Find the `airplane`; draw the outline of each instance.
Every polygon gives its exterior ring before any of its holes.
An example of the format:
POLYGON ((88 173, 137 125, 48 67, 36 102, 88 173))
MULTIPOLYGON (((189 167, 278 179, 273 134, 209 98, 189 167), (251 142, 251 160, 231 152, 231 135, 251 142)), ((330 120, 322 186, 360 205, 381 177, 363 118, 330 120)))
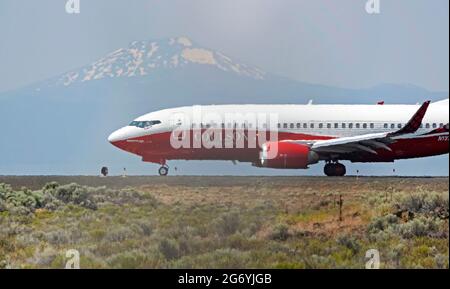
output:
POLYGON ((123 150, 141 157, 142 161, 160 164, 159 175, 165 176, 169 173, 168 160, 221 160, 237 162, 249 162, 256 167, 280 169, 306 169, 320 161, 325 162, 324 171, 325 176, 346 176, 346 167, 339 161, 362 162, 393 162, 397 160, 449 154, 449 99, 432 103, 427 101, 420 105, 392 105, 382 102, 372 105, 323 105, 310 103, 306 105, 220 105, 190 106, 167 109, 149 113, 135 119, 128 125, 112 133, 108 138, 109 142, 123 150))

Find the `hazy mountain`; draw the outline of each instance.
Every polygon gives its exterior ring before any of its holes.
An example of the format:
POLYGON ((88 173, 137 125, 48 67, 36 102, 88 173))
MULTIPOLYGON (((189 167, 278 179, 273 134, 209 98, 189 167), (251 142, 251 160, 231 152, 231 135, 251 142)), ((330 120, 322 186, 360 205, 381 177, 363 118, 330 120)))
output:
POLYGON ((359 90, 304 83, 277 76, 235 60, 223 53, 202 47, 185 37, 152 41, 134 41, 126 48, 121 48, 90 64, 37 84, 0 95, 0 120, 3 128, 0 140, 0 174, 23 172, 28 168, 35 168, 43 173, 93 173, 102 165, 120 166, 126 163, 138 163, 137 159, 113 148, 106 140, 110 132, 126 124, 135 117, 150 111, 168 107, 197 104, 250 103, 305 103, 312 98, 315 103, 374 103, 381 100, 391 103, 417 103, 427 99, 436 100, 448 97, 448 93, 430 92, 422 88, 409 85, 384 84, 372 88, 359 90))

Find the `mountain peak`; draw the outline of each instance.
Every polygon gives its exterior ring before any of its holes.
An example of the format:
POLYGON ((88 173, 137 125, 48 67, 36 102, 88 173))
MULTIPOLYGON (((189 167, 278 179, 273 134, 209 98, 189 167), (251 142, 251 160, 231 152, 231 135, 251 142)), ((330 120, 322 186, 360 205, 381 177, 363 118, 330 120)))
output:
MULTIPOLYGON (((181 44, 187 47, 193 46, 192 45, 192 41, 188 38, 184 36, 180 37, 179 36, 176 40, 179 44, 181 44)), ((172 41, 176 41, 174 40, 176 39, 172 39, 172 41)))
POLYGON ((237 75, 243 77, 252 78, 258 80, 264 79, 266 73, 257 68, 244 64, 235 62, 229 57, 220 52, 208 49, 197 45, 187 37, 181 35, 181 37, 158 40, 142 41, 132 41, 127 48, 120 48, 108 54, 95 62, 80 69, 69 72, 60 77, 57 83, 66 86, 82 82, 98 80, 108 78, 143 77, 150 77, 161 70, 178 69, 195 65, 200 65, 209 66, 219 70, 237 75))

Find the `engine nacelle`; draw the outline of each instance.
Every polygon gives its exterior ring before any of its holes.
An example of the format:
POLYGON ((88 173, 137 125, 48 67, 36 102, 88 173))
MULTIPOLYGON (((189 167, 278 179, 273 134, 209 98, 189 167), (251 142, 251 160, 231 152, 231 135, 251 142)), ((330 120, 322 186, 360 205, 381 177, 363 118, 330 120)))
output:
POLYGON ((270 168, 289 169, 306 169, 309 165, 317 163, 319 161, 319 157, 317 153, 311 150, 309 146, 290 142, 285 142, 282 141, 278 142, 268 142, 262 146, 262 150, 260 154, 260 161, 259 166, 264 167, 270 168))

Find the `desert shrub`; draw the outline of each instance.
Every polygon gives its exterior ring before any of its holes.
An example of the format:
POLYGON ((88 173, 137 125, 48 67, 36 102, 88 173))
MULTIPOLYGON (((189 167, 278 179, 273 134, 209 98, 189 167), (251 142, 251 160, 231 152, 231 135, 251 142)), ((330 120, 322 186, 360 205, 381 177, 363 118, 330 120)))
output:
POLYGON ((367 234, 369 238, 369 240, 374 241, 385 240, 391 237, 392 232, 391 228, 399 222, 398 218, 394 215, 390 214, 385 216, 374 218, 367 228, 367 234))
POLYGON ((13 252, 16 248, 15 244, 10 240, 5 238, 6 239, 0 239, 0 252, 13 252))
POLYGON ((360 251, 361 247, 361 246, 357 239, 353 236, 346 235, 342 235, 337 238, 337 243, 342 246, 343 246, 352 251, 353 254, 357 254, 360 251))
POLYGON ((119 254, 115 255, 108 259, 107 263, 109 264, 108 268, 109 267, 113 268, 126 269, 145 268, 148 259, 145 255, 140 252, 134 251, 131 252, 126 252, 119 254))
POLYGON ((18 191, 14 191, 9 185, 0 184, 0 211, 14 211, 14 213, 23 214, 27 213, 32 212, 36 209, 42 207, 44 203, 44 195, 39 191, 32 191, 25 188, 18 191))
POLYGON ((410 239, 416 237, 420 237, 427 236, 432 237, 439 232, 442 225, 443 221, 430 217, 421 216, 409 222, 401 224, 395 226, 395 231, 405 239, 410 239))
POLYGON ((139 233, 141 235, 146 236, 150 236, 153 232, 154 225, 150 222, 145 220, 139 220, 133 225, 133 229, 139 233))
POLYGON ((248 253, 239 250, 227 248, 222 248, 214 251, 199 255, 193 256, 186 256, 179 259, 173 261, 171 267, 180 268, 202 268, 225 269, 232 269, 245 268, 246 264, 248 264, 251 258, 248 253))
POLYGON ((282 241, 286 241, 290 236, 289 229, 287 225, 285 224, 279 223, 281 224, 278 224, 273 228, 271 233, 270 235, 270 239, 275 240, 282 241))
POLYGON ((28 263, 42 268, 50 268, 51 265, 53 261, 57 258, 60 253, 52 247, 48 246, 49 247, 46 247, 41 250, 37 248, 32 257, 27 260, 28 263))
POLYGON ((242 251, 255 249, 256 245, 257 246, 258 242, 255 237, 250 237, 250 238, 246 236, 242 233, 241 232, 237 232, 226 239, 226 247, 232 248, 233 249, 242 250, 242 251))
POLYGON ((417 214, 424 214, 435 217, 444 218, 449 218, 449 197, 448 193, 426 192, 417 192, 419 193, 408 194, 404 194, 400 196, 396 201, 396 205, 401 209, 416 213, 417 214))
POLYGON ((46 184, 41 190, 33 191, 24 188, 20 190, 13 190, 10 185, 0 184, 0 212, 8 211, 16 215, 26 215, 32 213, 37 209, 44 209, 52 211, 58 210, 68 205, 75 205, 89 209, 94 210, 98 208, 98 203, 108 203, 116 205, 129 204, 149 205, 154 208, 159 204, 155 197, 150 194, 137 191, 133 189, 111 190, 101 187, 96 188, 78 185, 74 183, 66 185, 60 185, 54 181, 46 184))
POLYGON ((93 209, 97 208, 96 204, 92 200, 89 194, 90 188, 74 184, 60 186, 56 183, 52 182, 45 185, 42 190, 32 191, 24 188, 20 190, 15 191, 8 185, 0 184, 0 211, 6 211, 6 210, 15 214, 23 215, 31 213, 38 209, 44 208, 50 210, 57 210, 64 204, 75 204, 86 208, 93 209))
POLYGON ((89 232, 90 237, 94 239, 96 241, 101 241, 106 235, 106 231, 100 228, 97 228, 90 231, 89 232))
POLYGON ((273 200, 256 200, 254 204, 254 206, 253 210, 256 214, 258 211, 263 212, 272 212, 274 211, 276 207, 273 200))
POLYGON ((164 239, 159 243, 158 248, 159 250, 164 256, 167 260, 171 260, 176 259, 180 257, 180 250, 179 245, 177 241, 173 239, 164 239))
POLYGON ((56 231, 51 231, 47 233, 44 234, 45 238, 47 241, 49 243, 53 245, 59 245, 63 244, 68 243, 70 238, 66 230, 54 230, 56 231))
POLYGON ((445 230, 441 230, 443 227, 444 221, 438 219, 433 217, 421 216, 417 217, 410 221, 405 223, 400 221, 394 214, 376 218, 368 225, 367 231, 369 239, 373 241, 385 240, 397 236, 406 239, 410 239, 416 237, 421 237, 426 236, 430 237, 445 238, 448 236, 445 230))
POLYGON ((7 269, 11 267, 8 260, 2 258, 1 254, 0 257, 0 269, 7 269))
POLYGON ((136 235, 134 231, 127 227, 117 227, 119 228, 114 228, 108 231, 105 236, 105 239, 112 242, 122 242, 128 239, 133 239, 136 235))
POLYGON ((315 269, 332 268, 336 267, 336 265, 334 261, 328 256, 322 256, 314 254, 312 255, 304 258, 305 268, 310 269, 315 269))
POLYGON ((3 212, 7 211, 8 207, 7 209, 6 203, 2 200, 0 198, 0 213, 3 212))
POLYGON ((240 223, 240 218, 238 213, 236 212, 229 212, 224 214, 215 221, 215 225, 218 233, 222 236, 227 236, 233 234, 239 229, 240 223))
POLYGON ((157 199, 152 195, 148 193, 144 193, 136 190, 132 188, 127 188, 119 190, 113 189, 107 189, 104 187, 100 187, 98 188, 91 188, 92 192, 92 196, 95 203, 101 203, 119 205, 127 204, 140 205, 144 204, 149 205, 152 207, 157 207, 158 203, 157 199))
POLYGON ((442 254, 437 254, 434 258, 435 263, 437 268, 440 269, 448 269, 449 267, 449 260, 448 256, 446 256, 442 254))
POLYGON ((74 183, 68 185, 58 186, 54 188, 52 193, 55 198, 61 201, 66 204, 73 204, 90 209, 97 209, 95 202, 91 198, 89 192, 92 191, 92 188, 85 187, 74 183))
POLYGON ((15 240, 19 245, 25 247, 38 245, 40 241, 36 236, 36 234, 26 233, 28 234, 23 234, 17 235, 15 240))
POLYGON ((399 268, 400 266, 401 259, 407 249, 408 249, 404 244, 400 243, 398 244, 389 246, 385 246, 386 253, 384 255, 386 259, 383 263, 387 263, 390 262, 392 268, 399 268))

